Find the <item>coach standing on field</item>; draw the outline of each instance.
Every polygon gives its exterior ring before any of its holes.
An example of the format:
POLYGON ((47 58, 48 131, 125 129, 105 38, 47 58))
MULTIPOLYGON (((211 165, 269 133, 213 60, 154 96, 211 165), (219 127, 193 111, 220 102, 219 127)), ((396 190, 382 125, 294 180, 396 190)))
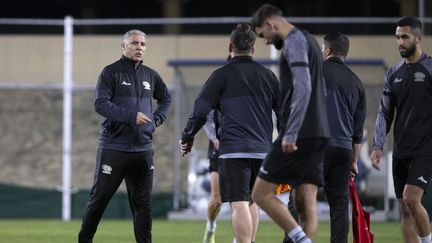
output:
POLYGON ((106 206, 124 178, 127 187, 133 219, 135 238, 137 243, 151 243, 152 213, 151 201, 154 165, 153 167, 152 132, 165 121, 167 112, 171 102, 171 97, 165 84, 157 72, 143 64, 143 58, 146 47, 146 36, 141 30, 129 30, 123 37, 121 45, 123 52, 121 59, 110 65, 106 66, 100 74, 95 93, 95 111, 105 118, 101 125, 94 181, 90 197, 85 210, 79 237, 79 243, 91 243, 106 206), (154 112, 152 106, 152 99, 157 100, 158 107, 154 112))
POLYGON ((379 170, 379 165, 386 137, 394 118, 394 140, 392 169, 395 192, 400 206, 401 216, 401 229, 404 241, 408 243, 417 242, 431 242, 430 223, 428 214, 421 202, 422 197, 431 182, 432 170, 432 57, 421 51, 420 45, 423 37, 421 23, 416 18, 406 17, 398 21, 395 34, 397 46, 403 60, 388 70, 384 82, 384 89, 377 117, 375 128, 376 129, 372 147, 371 160, 374 167, 379 170))
POLYGON ((239 24, 232 32, 230 38, 229 52, 233 54, 229 63, 213 72, 205 84, 198 97, 195 101, 194 109, 183 132, 181 140, 181 150, 184 155, 191 151, 194 136, 206 122, 206 117, 212 108, 218 109, 221 115, 220 122, 219 169, 219 179, 222 202, 229 202, 232 209, 232 224, 236 239, 238 243, 249 243, 254 242, 258 223, 259 213, 258 208, 251 198, 250 194, 263 159, 269 150, 272 140, 273 125, 272 116, 272 110, 277 111, 278 107, 278 79, 270 70, 255 62, 252 58, 256 36, 249 24, 239 24))
POLYGON ((346 36, 339 33, 332 33, 325 36, 322 50, 325 60, 323 63, 323 70, 326 83, 327 93, 327 108, 330 131, 331 136, 329 140, 324 162, 324 187, 330 208, 331 230, 331 237, 330 242, 335 243, 347 243, 348 239, 349 223, 349 216, 348 211, 349 197, 348 193, 350 174, 350 170, 353 176, 358 173, 357 163, 360 150, 363 139, 363 130, 366 113, 366 100, 364 88, 362 82, 352 70, 344 63, 349 50, 349 40, 346 36))

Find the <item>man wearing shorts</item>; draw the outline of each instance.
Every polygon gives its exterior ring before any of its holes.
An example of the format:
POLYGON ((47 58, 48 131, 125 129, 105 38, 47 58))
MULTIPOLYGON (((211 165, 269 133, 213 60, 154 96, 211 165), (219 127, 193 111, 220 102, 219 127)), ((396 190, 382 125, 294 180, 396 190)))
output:
POLYGON ((384 82, 384 89, 377 117, 371 156, 373 167, 379 170, 379 165, 386 136, 394 119, 393 173, 393 178, 395 193, 399 203, 401 214, 401 230, 405 242, 409 243, 416 242, 431 243, 430 222, 428 214, 421 202, 422 197, 430 183, 432 172, 432 63, 432 57, 421 51, 420 45, 423 37, 421 23, 413 17, 405 17, 397 23, 395 35, 399 51, 403 60, 388 70, 384 82))
POLYGON ((208 203, 207 212, 207 219, 206 228, 203 240, 203 243, 215 243, 216 218, 219 213, 222 204, 221 199, 219 185, 218 163, 219 157, 219 140, 220 138, 218 134, 219 126, 219 112, 213 109, 207 116, 207 120, 204 126, 205 132, 209 139, 208 154, 207 156, 209 160, 210 187, 210 199, 208 203))
POLYGON ((264 161, 254 187, 252 195, 253 200, 287 233, 292 242, 308 243, 315 239, 318 225, 316 206, 316 199, 318 186, 323 183, 323 161, 329 135, 329 130, 327 118, 325 85, 322 70, 322 53, 316 40, 308 33, 295 27, 284 18, 280 9, 270 4, 263 4, 255 13, 252 18, 252 25, 258 36, 265 39, 268 44, 273 44, 277 49, 281 49, 280 76, 281 102, 279 116, 279 135, 264 161), (287 183, 295 189, 294 201, 299 218, 299 222, 303 229, 299 226, 282 201, 275 196, 275 188, 281 183, 287 183))
POLYGON ((278 78, 270 70, 256 62, 252 58, 256 35, 248 24, 239 24, 231 33, 229 50, 232 55, 232 60, 227 64, 212 73, 195 101, 194 109, 184 130, 180 141, 182 153, 186 154, 190 152, 194 136, 205 123, 207 114, 213 109, 220 111, 220 137, 219 166, 220 190, 222 202, 229 202, 232 210, 232 225, 237 243, 249 243, 254 242, 258 225, 259 210, 251 198, 250 194, 263 159, 271 148, 273 127, 272 110, 277 111, 279 102, 278 78))

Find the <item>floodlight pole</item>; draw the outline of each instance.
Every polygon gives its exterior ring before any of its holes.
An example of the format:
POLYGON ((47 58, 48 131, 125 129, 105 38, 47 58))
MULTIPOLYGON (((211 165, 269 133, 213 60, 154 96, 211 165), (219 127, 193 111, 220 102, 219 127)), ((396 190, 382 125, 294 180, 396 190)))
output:
POLYGON ((72 141, 72 87, 73 83, 72 78, 72 60, 73 52, 72 54, 73 40, 73 18, 70 16, 66 16, 64 20, 64 62, 63 85, 63 133, 62 174, 62 221, 69 221, 71 218, 71 163, 72 141))

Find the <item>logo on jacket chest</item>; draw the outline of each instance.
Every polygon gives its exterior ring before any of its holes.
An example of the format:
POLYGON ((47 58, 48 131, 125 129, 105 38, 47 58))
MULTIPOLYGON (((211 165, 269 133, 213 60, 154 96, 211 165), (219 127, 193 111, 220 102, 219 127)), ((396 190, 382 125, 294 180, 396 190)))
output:
POLYGON ((130 86, 131 86, 131 83, 130 82, 122 81, 121 85, 130 86))
POLYGON ((144 87, 144 89, 149 90, 151 90, 150 83, 146 81, 142 81, 142 83, 144 87))
POLYGON ((423 72, 417 72, 415 73, 414 74, 414 79, 415 77, 414 81, 417 82, 423 82, 426 76, 423 72))
POLYGON ((403 81, 403 79, 401 78, 395 78, 394 81, 394 83, 398 83, 403 81))

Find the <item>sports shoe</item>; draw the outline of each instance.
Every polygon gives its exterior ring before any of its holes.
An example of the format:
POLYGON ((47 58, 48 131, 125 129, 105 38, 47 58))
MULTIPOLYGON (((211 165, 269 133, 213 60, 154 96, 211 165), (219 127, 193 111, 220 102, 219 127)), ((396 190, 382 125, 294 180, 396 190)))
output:
POLYGON ((286 233, 283 241, 283 243, 293 243, 293 242, 286 233))
POLYGON ((206 230, 204 236, 203 241, 201 242, 206 243, 215 243, 215 232, 211 232, 206 230))

